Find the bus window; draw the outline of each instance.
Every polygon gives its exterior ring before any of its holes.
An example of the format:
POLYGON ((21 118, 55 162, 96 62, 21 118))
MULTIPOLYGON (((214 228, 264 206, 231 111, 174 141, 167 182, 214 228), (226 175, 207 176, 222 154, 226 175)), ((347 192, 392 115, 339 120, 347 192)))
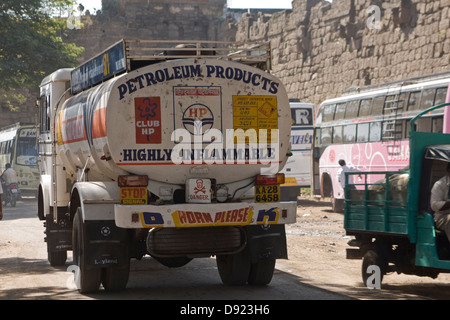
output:
POLYGON ((361 102, 359 110, 359 117, 367 116, 371 114, 372 99, 363 99, 365 100, 361 100, 361 102))
POLYGON ((347 104, 345 115, 345 118, 348 119, 355 118, 358 116, 358 112, 360 101, 361 100, 352 100, 354 101, 349 101, 347 104))
POLYGON ((335 126, 333 130, 333 143, 341 143, 343 142, 342 135, 342 130, 343 126, 335 126))
POLYGON ((443 87, 445 88, 439 88, 437 89, 434 104, 435 106, 438 105, 445 103, 447 94, 447 87, 443 87))
POLYGON ((369 140, 369 123, 362 123, 357 125, 357 142, 368 142, 369 140))
POLYGON ((328 127, 326 128, 322 128, 321 133, 321 140, 320 142, 322 146, 331 144, 332 140, 332 127, 328 127))
POLYGON ((374 122, 370 123, 370 130, 369 141, 372 142, 377 142, 381 140, 381 122, 377 121, 379 122, 374 122))
POLYGON ((428 89, 424 89, 422 92, 422 97, 421 101, 420 108, 424 110, 429 108, 433 106, 434 105, 435 95, 436 89, 432 88, 428 89))
POLYGON ((344 143, 351 143, 355 142, 356 138, 356 125, 354 124, 352 125, 348 125, 344 126, 343 135, 343 139, 344 143))
POLYGON ((335 104, 331 104, 331 105, 324 106, 323 113, 323 120, 324 122, 331 121, 334 119, 335 108, 336 106, 335 104))
MULTIPOLYGON (((440 105, 445 103, 446 102, 447 92, 448 87, 444 87, 442 88, 437 88, 433 105, 434 106, 440 105)), ((438 114, 442 113, 444 109, 437 109, 430 112, 433 114, 438 114)))
POLYGON ((417 110, 419 105, 420 99, 420 91, 415 91, 417 92, 411 92, 409 97, 407 109, 409 111, 413 110, 417 110))
POLYGON ((373 100, 372 111, 372 115, 381 115, 383 111, 384 106, 385 96, 381 96, 379 97, 375 97, 373 100))
POLYGON ((443 117, 441 116, 439 117, 433 117, 432 120, 432 132, 439 133, 443 133, 443 117))
POLYGON ((398 106, 397 112, 404 112, 402 111, 406 110, 406 102, 408 97, 408 93, 401 93, 398 98, 397 108, 398 106))
POLYGON ((344 117, 346 109, 346 102, 342 103, 338 103, 336 106, 336 110, 335 113, 334 120, 339 120, 344 119, 344 117))

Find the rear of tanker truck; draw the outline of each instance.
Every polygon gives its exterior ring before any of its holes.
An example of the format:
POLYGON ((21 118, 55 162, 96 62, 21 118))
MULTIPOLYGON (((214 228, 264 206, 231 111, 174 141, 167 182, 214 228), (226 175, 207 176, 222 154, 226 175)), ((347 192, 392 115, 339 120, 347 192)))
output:
POLYGON ((280 202, 280 184, 284 184, 284 176, 280 173, 290 153, 290 134, 291 118, 288 98, 282 83, 266 71, 270 66, 268 43, 237 48, 235 44, 190 43, 176 48, 152 48, 153 42, 122 41, 71 72, 69 92, 61 92, 62 98, 53 107, 54 117, 54 151, 41 172, 42 216, 52 215, 52 226, 64 218, 71 237, 70 243, 79 277, 77 281, 81 292, 97 291, 101 283, 106 290, 120 290, 126 288, 131 258, 139 259, 147 254, 168 267, 181 267, 194 258, 215 257, 222 282, 229 285, 266 285, 272 280, 276 259, 287 259, 285 225, 296 221, 296 202, 280 202), (254 186, 255 193, 254 201, 241 201, 240 196, 254 186), (100 81, 90 79, 97 73, 100 81))

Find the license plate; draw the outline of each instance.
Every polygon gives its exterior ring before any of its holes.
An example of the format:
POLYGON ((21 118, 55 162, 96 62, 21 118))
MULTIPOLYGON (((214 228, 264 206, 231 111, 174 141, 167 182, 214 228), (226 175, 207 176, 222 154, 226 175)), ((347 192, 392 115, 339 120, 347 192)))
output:
POLYGON ((120 194, 120 203, 123 205, 146 205, 147 203, 147 188, 145 187, 121 187, 120 194))
POLYGON ((280 186, 278 185, 256 185, 255 188, 255 202, 258 203, 275 202, 279 202, 280 200, 280 186))

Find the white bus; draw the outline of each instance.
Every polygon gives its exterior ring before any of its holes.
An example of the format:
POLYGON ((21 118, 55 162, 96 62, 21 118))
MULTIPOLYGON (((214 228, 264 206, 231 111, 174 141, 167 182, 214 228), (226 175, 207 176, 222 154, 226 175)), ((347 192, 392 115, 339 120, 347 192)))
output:
POLYGON ((314 105, 308 103, 292 102, 290 104, 292 117, 291 138, 291 147, 292 155, 288 160, 285 166, 281 172, 285 174, 285 184, 281 186, 281 194, 282 200, 296 200, 300 193, 301 187, 310 187, 311 183, 311 151, 314 126, 314 105))
POLYGON ((39 183, 39 173, 37 165, 37 139, 36 141, 37 125, 29 124, 16 123, 16 124, 0 129, 0 173, 4 172, 6 163, 10 163, 12 168, 16 171, 18 177, 20 190, 22 194, 36 195, 39 183))

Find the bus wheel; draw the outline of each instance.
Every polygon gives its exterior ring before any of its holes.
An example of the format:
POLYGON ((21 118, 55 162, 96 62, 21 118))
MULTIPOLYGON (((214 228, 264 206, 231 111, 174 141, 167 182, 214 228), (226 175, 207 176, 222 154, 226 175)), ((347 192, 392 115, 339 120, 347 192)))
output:
POLYGON ((375 250, 369 249, 364 255, 362 265, 362 278, 364 285, 369 286, 373 285, 373 283, 368 283, 368 279, 370 281, 375 280, 373 281, 377 281, 380 286, 383 279, 383 277, 386 272, 387 263, 375 250), (376 267, 378 267, 379 272, 378 276, 375 272, 376 272, 376 267), (375 267, 375 270, 372 268, 375 267))
POLYGON ((111 267, 103 269, 102 279, 102 283, 106 291, 120 291, 125 289, 128 282, 129 275, 130 269, 130 263, 129 259, 127 265, 124 267, 111 267))
POLYGON ((275 267, 276 259, 269 260, 263 260, 251 265, 250 274, 249 273, 248 283, 251 285, 266 285, 270 283, 272 279, 275 267))
POLYGON ((342 199, 337 199, 332 196, 331 198, 332 208, 333 212, 338 213, 342 213, 344 210, 344 200, 342 199))
POLYGON ((226 255, 218 255, 216 259, 218 270, 223 284, 235 286, 244 285, 247 283, 249 277, 251 266, 250 256, 248 250, 246 249, 236 254, 226 255))
POLYGON ((101 282, 102 269, 98 268, 86 268, 86 252, 87 244, 86 233, 82 219, 82 215, 81 208, 78 208, 75 215, 73 225, 72 245, 73 249, 73 257, 74 263, 78 266, 79 270, 76 274, 79 278, 76 282, 80 293, 84 293, 93 292, 98 290, 101 282))

